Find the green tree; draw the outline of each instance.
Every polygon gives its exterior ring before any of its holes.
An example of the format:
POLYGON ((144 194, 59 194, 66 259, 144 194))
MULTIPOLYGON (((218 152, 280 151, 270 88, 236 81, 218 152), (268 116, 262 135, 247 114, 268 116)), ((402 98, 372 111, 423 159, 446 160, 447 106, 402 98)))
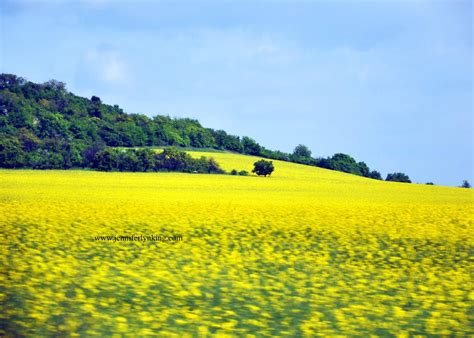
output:
POLYGON ((272 159, 286 161, 292 161, 294 160, 292 155, 290 154, 279 151, 278 150, 274 151, 264 148, 262 148, 261 155, 262 156, 272 159))
POLYGON ((302 144, 300 144, 294 149, 293 154, 293 156, 299 158, 297 157, 310 158, 311 156, 311 150, 306 146, 302 144))
POLYGON ((365 162, 358 162, 357 164, 358 170, 361 176, 368 177, 369 177, 370 173, 370 169, 369 168, 365 162))
POLYGON ((139 171, 148 171, 154 167, 155 165, 155 159, 154 157, 155 153, 153 150, 147 149, 138 149, 140 150, 136 150, 136 154, 139 161, 141 170, 139 171))
POLYGON ((374 170, 370 172, 368 177, 373 179, 382 180, 382 176, 381 176, 380 172, 379 172, 375 170, 374 170))
POLYGON ((117 166, 120 171, 135 172, 140 171, 144 171, 144 168, 143 168, 135 150, 133 149, 125 149, 127 150, 123 150, 117 151, 117 166))
POLYGON ((19 135, 18 139, 22 144, 23 148, 26 152, 30 152, 36 150, 39 146, 41 142, 41 141, 32 131, 25 128, 21 128, 20 130, 19 128, 19 135))
POLYGON ((117 151, 110 148, 106 148, 96 153, 93 162, 93 167, 99 170, 104 171, 113 171, 118 169, 119 159, 119 155, 117 151))
POLYGON ((411 181, 409 177, 405 174, 400 172, 395 172, 397 173, 389 173, 386 178, 386 181, 400 182, 407 183, 411 183, 411 181))
POLYGON ((161 153, 156 155, 155 159, 162 169, 165 169, 169 171, 182 171, 186 168, 188 160, 188 156, 186 153, 179 151, 177 148, 171 147, 169 148, 165 148, 161 153))
POLYGON ((215 159, 211 157, 211 158, 208 159, 208 169, 207 167, 208 173, 224 173, 224 170, 221 169, 219 165, 215 159))
POLYGON ((90 102, 88 112, 90 116, 100 118, 98 119, 102 118, 103 114, 103 106, 100 98, 96 96, 92 96, 90 102))
POLYGON ((254 168, 251 172, 255 173, 260 176, 270 176, 271 174, 274 170, 274 166, 272 161, 267 161, 262 159, 254 163, 254 168))
POLYGON ((7 168, 12 168, 23 167, 25 160, 25 153, 19 140, 13 137, 8 137, 0 136, 0 167, 7 168))
POLYGON ((257 156, 261 154, 261 146, 254 140, 246 136, 242 138, 242 142, 243 152, 246 154, 253 155, 257 156))
POLYGON ((463 180, 463 182, 461 186, 463 188, 471 188, 471 186, 469 182, 467 180, 463 180))
POLYGON ((359 175, 361 175, 361 173, 358 165, 354 158, 346 154, 340 153, 338 153, 334 155, 329 159, 329 163, 330 169, 344 172, 359 175))
POLYGON ((96 154, 100 152, 105 149, 105 145, 100 142, 96 142, 86 147, 85 148, 82 152, 83 164, 84 167, 95 167, 96 161, 96 154))

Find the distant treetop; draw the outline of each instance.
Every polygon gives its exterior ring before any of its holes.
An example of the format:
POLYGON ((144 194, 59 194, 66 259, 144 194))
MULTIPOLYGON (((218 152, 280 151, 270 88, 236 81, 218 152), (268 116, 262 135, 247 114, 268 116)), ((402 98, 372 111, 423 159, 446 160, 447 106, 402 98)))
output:
POLYGON ((299 157, 303 157, 310 158, 311 156, 311 151, 307 146, 300 144, 294 149, 293 154, 293 156, 299 157))
POLYGON ((411 183, 411 182, 410 178, 406 174, 398 172, 394 173, 387 174, 386 181, 400 182, 407 183, 411 183))

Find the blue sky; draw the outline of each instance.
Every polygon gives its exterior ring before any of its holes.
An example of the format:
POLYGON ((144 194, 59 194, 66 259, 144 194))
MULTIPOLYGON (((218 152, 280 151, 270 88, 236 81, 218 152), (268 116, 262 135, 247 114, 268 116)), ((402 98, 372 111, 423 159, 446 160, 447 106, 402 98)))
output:
POLYGON ((250 136, 266 147, 291 152, 299 142, 308 145, 315 156, 328 156, 338 152, 347 153, 385 174, 398 170, 407 173, 414 182, 433 182, 446 185, 460 185, 464 178, 473 182, 473 104, 472 5, 470 1, 295 1, 174 1, 18 1, 2 0, 0 4, 0 71, 17 74, 35 82, 43 82, 53 78, 65 82, 71 92, 84 96, 98 95, 105 103, 118 104, 128 112, 150 115, 167 114, 171 116, 197 118, 204 126, 225 130, 233 134, 250 136))

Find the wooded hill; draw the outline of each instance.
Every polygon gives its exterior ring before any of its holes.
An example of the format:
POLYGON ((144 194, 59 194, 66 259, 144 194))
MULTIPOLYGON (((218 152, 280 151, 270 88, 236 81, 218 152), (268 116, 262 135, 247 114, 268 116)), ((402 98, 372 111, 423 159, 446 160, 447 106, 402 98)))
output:
POLYGON ((67 169, 73 167, 90 167, 96 153, 108 147, 172 146, 198 148, 209 148, 322 167, 377 179, 381 179, 380 173, 373 171, 363 162, 356 162, 350 155, 338 154, 328 158, 313 158, 310 151, 304 146, 298 146, 292 154, 267 149, 248 136, 241 137, 229 134, 224 131, 203 127, 197 120, 188 118, 174 118, 158 115, 151 118, 141 114, 127 114, 117 105, 104 104, 99 97, 93 96, 89 99, 68 92, 63 82, 53 80, 40 84, 31 82, 12 74, 0 74, 0 167, 9 168, 67 169))

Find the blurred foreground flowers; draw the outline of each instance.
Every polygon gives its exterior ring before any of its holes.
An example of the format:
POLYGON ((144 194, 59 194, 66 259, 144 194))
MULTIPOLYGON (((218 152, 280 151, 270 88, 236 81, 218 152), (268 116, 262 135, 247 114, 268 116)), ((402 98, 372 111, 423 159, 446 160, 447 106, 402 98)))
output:
MULTIPOLYGON (((0 298, 3 305, 0 336, 163 336, 167 337, 246 336, 387 336, 442 335, 464 336, 472 334, 474 294, 472 290, 473 255, 473 192, 467 189, 386 183, 295 164, 276 162, 274 178, 153 173, 104 173, 80 171, 0 171, 0 224, 2 229, 0 298), (94 240, 95 235, 184 235, 181 242, 146 241, 112 242, 94 240)), ((231 154, 211 154, 227 169, 249 169, 255 159, 231 154)))

